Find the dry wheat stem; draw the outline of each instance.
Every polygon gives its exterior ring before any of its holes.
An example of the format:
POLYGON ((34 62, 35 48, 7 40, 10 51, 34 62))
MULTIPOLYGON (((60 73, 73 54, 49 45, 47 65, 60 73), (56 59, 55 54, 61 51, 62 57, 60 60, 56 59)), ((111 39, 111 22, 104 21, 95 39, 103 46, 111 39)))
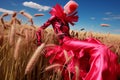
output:
POLYGON ((9 15, 7 14, 9 13, 3 13, 1 17, 2 18, 9 15))
POLYGON ((69 79, 70 80, 71 80, 71 74, 69 70, 68 69, 69 79))
POLYGON ((41 52, 45 46, 45 43, 42 43, 41 46, 38 47, 29 61, 25 70, 25 74, 27 74, 31 72, 37 62, 39 58, 42 54, 41 52))
POLYGON ((14 45, 15 35, 15 26, 12 25, 10 33, 10 34, 9 38, 10 36, 9 43, 11 46, 14 45))
POLYGON ((16 32, 17 35, 21 37, 25 38, 25 35, 22 34, 18 32, 16 32))
POLYGON ((3 26, 5 24, 3 18, 0 19, 2 24, 3 26))
POLYGON ((45 68, 45 71, 48 71, 54 68, 62 66, 61 64, 53 64, 45 68))
POLYGON ((61 80, 62 76, 62 74, 61 69, 58 69, 57 72, 57 76, 58 78, 56 79, 61 80))
POLYGON ((34 41, 35 37, 35 30, 33 28, 31 31, 31 37, 34 41))
POLYGON ((79 68, 76 64, 75 69, 76 75, 76 79, 74 80, 79 80, 79 68))
POLYGON ((34 17, 43 16, 45 15, 43 14, 34 14, 34 17))
POLYGON ((21 14, 29 19, 32 19, 32 16, 30 14, 23 11, 20 11, 20 15, 21 14))
POLYGON ((70 56, 70 58, 69 56, 64 65, 66 65, 68 62, 69 64, 69 62, 73 57, 74 56, 70 56))
POLYGON ((25 38, 26 42, 29 42, 29 32, 27 28, 25 31, 25 38))
POLYGON ((66 50, 62 51, 64 52, 64 55, 67 62, 68 60, 68 54, 66 50))
POLYGON ((0 47, 3 43, 4 39, 4 35, 0 35, 0 47))
POLYGON ((20 37, 19 37, 16 44, 14 51, 14 58, 16 61, 19 55, 19 51, 21 42, 22 42, 22 38, 20 37))

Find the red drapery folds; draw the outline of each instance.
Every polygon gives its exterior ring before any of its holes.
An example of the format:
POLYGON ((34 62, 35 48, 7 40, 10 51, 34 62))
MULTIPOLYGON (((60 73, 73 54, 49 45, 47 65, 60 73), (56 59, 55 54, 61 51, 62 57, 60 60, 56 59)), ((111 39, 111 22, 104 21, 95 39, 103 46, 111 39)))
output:
POLYGON ((76 16, 77 12, 74 12, 74 13, 70 15, 66 15, 64 12, 63 8, 58 4, 56 4, 52 9, 50 12, 50 13, 52 16, 56 16, 60 19, 65 23, 66 22, 71 23, 69 24, 73 25, 75 24, 73 23, 78 21, 78 16, 77 14, 76 16))
MULTIPOLYGON (((63 38, 61 40, 61 44, 60 46, 48 47, 46 49, 47 53, 45 55, 46 57, 50 57, 49 59, 50 64, 52 64, 56 63, 64 66, 60 66, 61 72, 62 70, 62 75, 64 80, 119 80, 118 78, 120 75, 120 66, 117 60, 119 60, 118 59, 117 55, 110 50, 107 46, 103 44, 98 40, 91 38, 87 39, 83 41, 72 38, 71 38, 68 36, 63 36, 63 38), (66 50, 66 55, 65 53, 66 50)), ((77 12, 74 12, 74 13, 70 15, 66 15, 63 10, 61 6, 58 4, 55 6, 54 6, 50 12, 51 15, 56 17, 60 19, 60 23, 61 21, 64 23, 66 23, 61 27, 64 29, 61 29, 57 26, 57 27, 58 32, 69 33, 66 31, 70 29, 66 29, 64 28, 69 27, 65 25, 67 22, 74 26, 74 22, 77 22, 78 19, 77 12), (60 29, 60 31, 58 30, 60 29), (62 31, 63 30, 65 31, 62 31)), ((44 24, 42 28, 44 29, 49 25, 50 25, 49 19, 48 22, 45 24, 44 24)), ((38 36, 38 42, 40 42, 41 38, 42 37, 38 36)), ((41 33, 39 29, 38 34, 39 36, 41 33)), ((53 24, 57 24, 57 21, 56 23, 53 24)), ((55 26, 54 28, 56 28, 55 26)))
POLYGON ((114 53, 107 47, 99 41, 95 39, 90 38, 83 41, 82 41, 67 37, 66 36, 63 40, 64 42, 62 46, 56 46, 52 48, 49 48, 47 49, 48 51, 46 55, 46 57, 50 57, 50 64, 57 63, 62 64, 60 65, 65 65, 65 68, 61 69, 63 70, 62 73, 64 80, 72 80, 76 80, 76 78, 79 80, 119 80, 118 77, 119 75, 120 77, 120 69, 117 59, 118 61, 118 58, 116 54, 114 53), (70 59, 66 64, 66 56, 64 54, 64 50, 68 51, 67 52, 68 60, 70 57, 70 59), (76 68, 77 66, 77 70, 76 72, 76 68), (71 79, 70 78, 71 75, 71 79))

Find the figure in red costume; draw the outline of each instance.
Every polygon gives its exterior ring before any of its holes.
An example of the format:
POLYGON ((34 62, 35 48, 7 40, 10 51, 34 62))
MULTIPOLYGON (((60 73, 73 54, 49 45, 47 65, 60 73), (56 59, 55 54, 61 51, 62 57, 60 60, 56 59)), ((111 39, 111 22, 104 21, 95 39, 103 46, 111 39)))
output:
POLYGON ((37 37, 38 44, 39 46, 42 42, 41 41, 41 30, 45 29, 51 24, 52 24, 54 31, 58 36, 60 45, 56 46, 52 48, 46 48, 47 51, 45 55, 46 57, 50 57, 50 61, 49 59, 50 64, 59 63, 57 64, 66 65, 64 66, 66 67, 62 68, 62 75, 64 80, 119 80, 120 73, 120 69, 117 55, 111 51, 108 47, 100 42, 100 41, 93 38, 89 38, 85 40, 80 41, 71 37, 70 36, 69 32, 70 28, 69 29, 69 24, 73 25, 75 24, 73 23, 78 21, 77 11, 76 10, 78 6, 78 5, 75 1, 71 0, 64 6, 64 9, 58 4, 55 5, 50 12, 51 16, 46 23, 45 23, 40 27, 36 33, 37 37), (71 59, 70 60, 67 64, 65 64, 66 58, 66 57, 64 54, 64 50, 68 51, 67 52, 67 57, 71 59), (76 70, 76 66, 77 68, 77 73, 76 70), (69 77, 70 76, 72 77, 69 77))

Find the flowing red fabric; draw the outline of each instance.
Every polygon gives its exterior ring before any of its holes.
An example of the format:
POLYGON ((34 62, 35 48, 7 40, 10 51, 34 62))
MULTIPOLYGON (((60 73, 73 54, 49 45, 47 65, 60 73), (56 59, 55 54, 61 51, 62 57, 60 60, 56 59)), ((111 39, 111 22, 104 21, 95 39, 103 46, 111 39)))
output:
POLYGON ((82 41, 75 39, 67 37, 66 36, 63 40, 63 44, 60 46, 55 46, 55 47, 51 49, 49 48, 47 49, 48 51, 46 55, 46 57, 50 57, 50 60, 49 60, 51 64, 54 63, 58 63, 62 65, 64 65, 65 61, 66 61, 64 53, 64 50, 66 50, 68 54, 68 57, 72 57, 72 58, 66 66, 66 69, 64 69, 62 75, 63 73, 64 80, 70 80, 69 77, 68 71, 70 71, 72 80, 76 80, 76 75, 75 66, 77 65, 79 68, 79 73, 80 73, 78 77, 79 80, 117 80, 120 74, 119 70, 120 72, 118 61, 117 62, 118 58, 117 55, 111 51, 109 51, 111 50, 99 41, 95 39, 91 38, 87 39, 83 41, 82 41))
POLYGON ((59 64, 63 65, 63 67, 60 67, 62 74, 64 80, 119 80, 120 72, 120 66, 118 62, 118 58, 116 54, 111 51, 108 47, 100 42, 100 41, 93 38, 89 38, 85 40, 80 40, 73 38, 70 37, 69 31, 69 27, 68 23, 74 25, 74 21, 75 23, 78 19, 77 12, 74 13, 70 15, 66 15, 63 10, 61 6, 58 4, 55 6, 54 6, 50 12, 50 13, 52 16, 44 25, 40 27, 38 31, 36 32, 38 44, 39 46, 41 43, 41 30, 47 28, 51 23, 53 26, 53 28, 56 34, 60 37, 59 40, 59 41, 61 45, 59 45, 52 47, 47 47, 46 50, 47 51, 45 55, 46 57, 50 57, 49 59, 50 64, 58 63, 59 64), (66 60, 66 55, 64 54, 64 50, 68 51, 67 52, 67 58, 66 60), (63 34, 61 37, 61 32, 63 34), (65 61, 69 60, 68 61, 68 62, 65 61), (58 35, 59 33, 60 35, 58 35))
POLYGON ((63 8, 58 4, 56 4, 52 9, 50 12, 50 13, 52 16, 56 16, 60 19, 65 23, 66 22, 71 23, 69 24, 73 25, 75 24, 73 23, 78 21, 78 16, 77 14, 76 16, 77 12, 74 12, 74 13, 70 15, 66 15, 64 12, 63 8))

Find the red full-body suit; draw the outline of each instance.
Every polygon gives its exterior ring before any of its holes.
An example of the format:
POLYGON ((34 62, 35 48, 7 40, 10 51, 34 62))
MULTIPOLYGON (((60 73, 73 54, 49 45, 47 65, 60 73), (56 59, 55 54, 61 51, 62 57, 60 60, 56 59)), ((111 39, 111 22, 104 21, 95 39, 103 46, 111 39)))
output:
POLYGON ((70 57, 72 56, 71 60, 66 64, 66 68, 64 69, 63 70, 62 74, 64 80, 70 80, 68 72, 70 72, 71 76, 71 80, 76 80, 76 75, 78 79, 81 80, 119 80, 118 78, 120 74, 120 70, 119 66, 118 59, 117 55, 111 51, 108 47, 100 42, 100 41, 93 38, 91 38, 81 41, 77 39, 71 38, 69 32, 69 23, 73 25, 74 25, 74 22, 77 22, 78 18, 75 11, 74 13, 70 15, 66 15, 63 11, 62 7, 61 6, 57 4, 58 5, 54 6, 50 12, 51 16, 52 15, 48 21, 40 27, 36 33, 37 35, 38 45, 42 44, 41 43, 41 31, 42 29, 46 29, 51 23, 53 27, 55 33, 58 34, 60 45, 53 47, 52 49, 48 47, 46 50, 47 50, 46 57, 50 57, 50 61, 49 59, 50 64, 57 63, 64 65, 64 64, 66 60, 64 53, 64 50, 68 51, 67 52, 68 57, 70 57), (78 66, 79 70, 78 68, 79 75, 77 75, 76 74, 76 70, 75 66, 78 66))

